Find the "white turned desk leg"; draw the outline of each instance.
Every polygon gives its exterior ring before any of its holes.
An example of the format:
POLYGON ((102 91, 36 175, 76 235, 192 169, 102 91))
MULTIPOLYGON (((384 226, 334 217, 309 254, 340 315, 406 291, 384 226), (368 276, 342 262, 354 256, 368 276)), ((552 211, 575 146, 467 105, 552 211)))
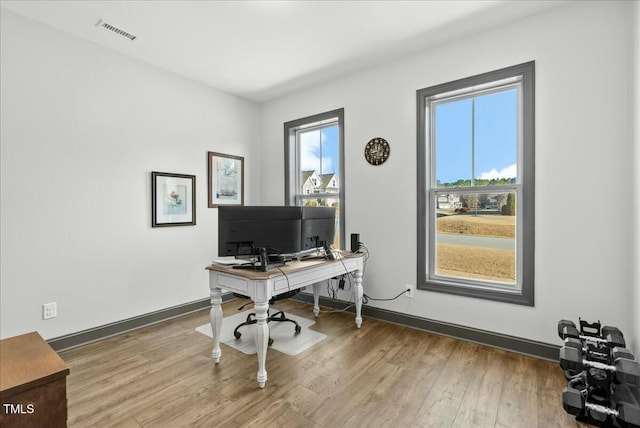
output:
POLYGON ((320 284, 315 282, 312 286, 314 298, 314 302, 313 311, 315 317, 318 317, 320 311, 319 304, 319 290, 320 284))
POLYGON ((260 303, 255 303, 254 307, 256 314, 256 318, 257 322, 256 327, 256 343, 258 362, 257 380, 260 388, 264 388, 267 378, 267 372, 265 367, 266 363, 266 354, 268 346, 269 334, 269 328, 267 323, 269 304, 268 302, 262 302, 260 303))
POLYGON ((219 363, 221 357, 220 338, 220 334, 223 318, 223 312, 221 306, 222 299, 221 298, 221 289, 215 288, 210 291, 212 305, 210 313, 210 318, 213 340, 213 344, 212 357, 215 363, 219 363))
POLYGON ((360 328, 362 323, 362 318, 361 313, 363 294, 363 289, 362 282, 363 274, 361 270, 357 270, 353 273, 355 280, 355 294, 356 316, 355 321, 357 328, 360 328))

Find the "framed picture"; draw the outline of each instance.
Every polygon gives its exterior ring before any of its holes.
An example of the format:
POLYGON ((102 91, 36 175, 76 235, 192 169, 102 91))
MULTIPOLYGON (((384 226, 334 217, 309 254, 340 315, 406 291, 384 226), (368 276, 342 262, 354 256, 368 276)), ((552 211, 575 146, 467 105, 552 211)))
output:
POLYGON ((244 157, 234 156, 213 152, 208 152, 208 208, 215 208, 221 205, 244 205, 244 157))
POLYGON ((194 175, 177 174, 158 172, 152 172, 152 227, 196 225, 196 208, 195 204, 196 198, 196 184, 194 175))

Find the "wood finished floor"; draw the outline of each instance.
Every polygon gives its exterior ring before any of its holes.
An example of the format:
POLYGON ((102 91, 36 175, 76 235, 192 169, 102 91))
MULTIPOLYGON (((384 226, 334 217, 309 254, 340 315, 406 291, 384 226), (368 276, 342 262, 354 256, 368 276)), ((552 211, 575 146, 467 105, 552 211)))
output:
MULTIPOLYGON (((255 355, 246 355, 222 344, 222 362, 216 366, 211 359, 212 340, 194 330, 208 321, 208 310, 195 313, 60 353, 70 369, 67 388, 69 427, 310 427, 583 427, 562 409, 560 393, 566 383, 558 364, 366 318, 361 329, 355 329, 353 314, 322 312, 312 328, 329 336, 321 343, 294 357, 270 349, 267 354, 268 381, 264 389, 259 389, 256 382, 257 360, 255 355)), ((275 307, 297 315, 312 317, 309 304, 290 300, 278 302, 275 307)), ((224 316, 235 314, 243 300, 224 303, 224 316)))

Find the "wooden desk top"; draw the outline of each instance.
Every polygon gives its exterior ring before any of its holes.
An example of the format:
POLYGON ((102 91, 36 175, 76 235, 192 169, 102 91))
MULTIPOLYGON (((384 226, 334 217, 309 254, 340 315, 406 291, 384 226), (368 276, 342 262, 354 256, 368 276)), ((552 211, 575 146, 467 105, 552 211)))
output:
POLYGON ((267 279, 275 277, 283 274, 289 274, 320 265, 328 263, 341 263, 341 259, 345 261, 349 258, 357 257, 361 257, 363 254, 355 253, 347 253, 348 255, 339 259, 334 260, 320 259, 311 259, 299 261, 296 260, 287 262, 287 263, 276 268, 272 268, 265 272, 263 271, 248 269, 235 269, 229 266, 217 265, 211 265, 206 267, 206 269, 235 275, 254 280, 267 279))
POLYGON ((59 356, 43 339, 36 331, 26 334, 0 340, 0 396, 7 397, 68 375, 69 369, 59 356))

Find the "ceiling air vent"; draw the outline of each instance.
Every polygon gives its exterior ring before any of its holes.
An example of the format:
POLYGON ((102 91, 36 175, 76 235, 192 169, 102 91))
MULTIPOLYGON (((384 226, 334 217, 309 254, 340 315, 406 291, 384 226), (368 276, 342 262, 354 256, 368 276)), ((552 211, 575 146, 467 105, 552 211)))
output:
POLYGON ((102 28, 106 30, 121 36, 127 38, 132 41, 133 41, 138 37, 128 32, 107 23, 100 19, 96 24, 97 27, 102 28))

